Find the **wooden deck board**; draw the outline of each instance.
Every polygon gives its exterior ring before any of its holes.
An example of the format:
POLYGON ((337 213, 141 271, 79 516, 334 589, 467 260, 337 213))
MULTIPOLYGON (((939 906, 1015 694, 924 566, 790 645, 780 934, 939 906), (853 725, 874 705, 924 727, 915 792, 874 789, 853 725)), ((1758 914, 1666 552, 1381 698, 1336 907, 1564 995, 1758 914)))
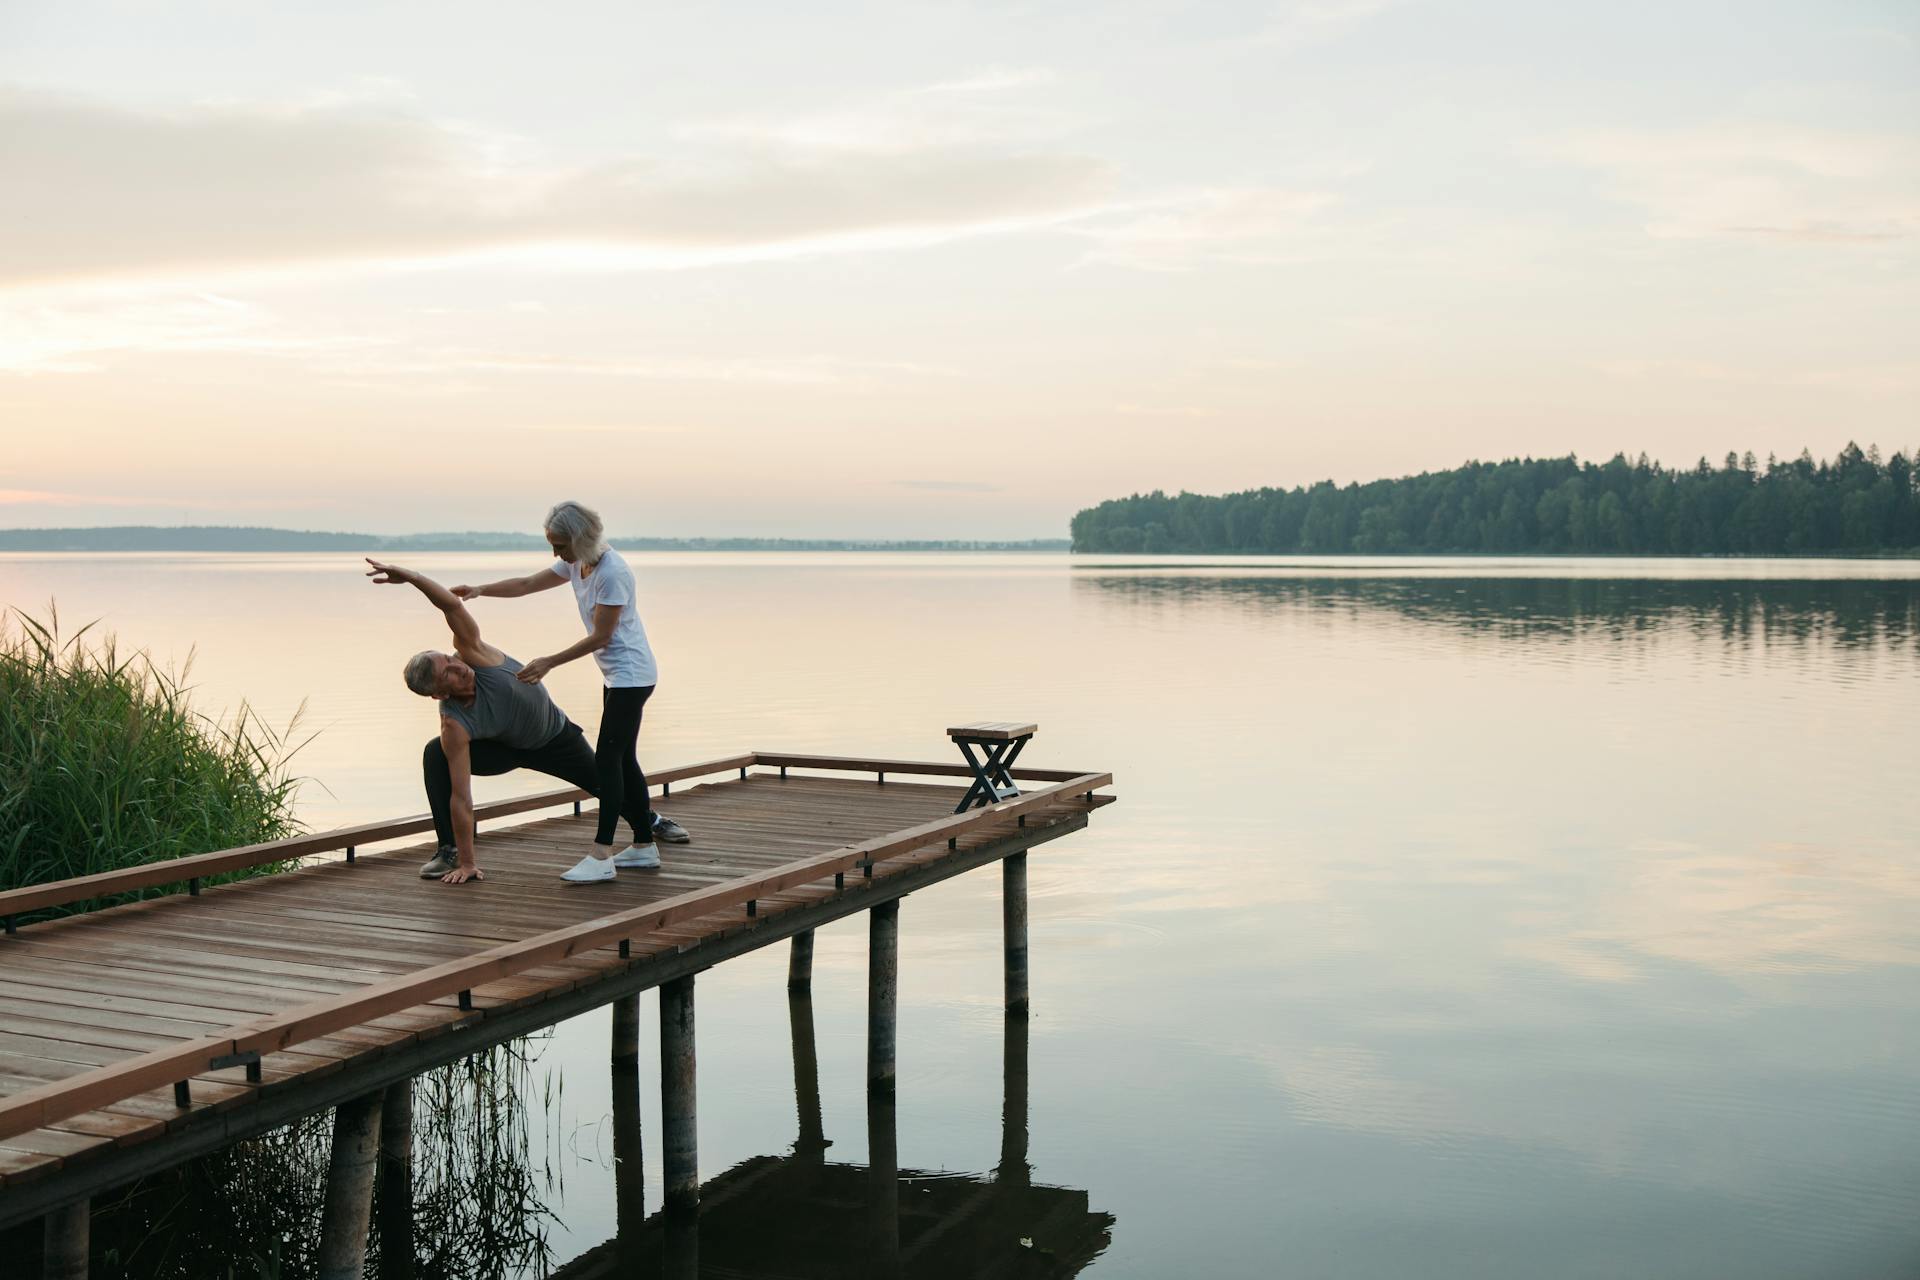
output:
MULTIPOLYGON (((758 772, 744 778, 680 786, 654 805, 687 827, 694 843, 663 846, 660 871, 623 870, 612 884, 567 885, 557 877, 590 846, 597 815, 591 810, 481 830, 477 850, 488 879, 461 887, 420 880, 416 867, 434 852, 430 842, 359 854, 357 860, 312 863, 278 874, 25 926, 0 944, 0 1100, 22 1091, 223 1034, 263 1017, 286 1014, 448 963, 708 888, 767 875, 798 861, 909 831, 951 815, 961 786, 758 772)), ((208 1109, 238 1106, 508 1006, 521 1007, 619 974, 650 956, 688 950, 842 895, 829 876, 772 890, 758 901, 758 921, 736 905, 640 933, 624 960, 610 942, 473 986, 471 1012, 450 994, 262 1055, 260 1082, 248 1083, 241 1066, 192 1075, 192 1105, 181 1111, 166 1090, 141 1091, 0 1141, 0 1191, 120 1146, 150 1139, 208 1109)), ((945 839, 876 859, 875 879, 947 856, 945 839)), ((1028 821, 1037 826, 1084 814, 1089 805, 1062 797, 1060 805, 1030 809, 1028 821)), ((961 833, 962 851, 1004 838, 1015 819, 961 833)), ((865 878, 855 869, 846 874, 848 894, 865 878)))

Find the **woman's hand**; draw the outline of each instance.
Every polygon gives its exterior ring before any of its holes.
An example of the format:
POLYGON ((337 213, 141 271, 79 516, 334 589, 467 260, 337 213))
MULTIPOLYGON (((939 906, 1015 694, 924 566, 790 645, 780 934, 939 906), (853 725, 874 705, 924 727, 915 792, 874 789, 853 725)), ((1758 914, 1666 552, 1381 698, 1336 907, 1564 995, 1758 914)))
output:
POLYGON ((377 584, 403 584, 411 582, 413 577, 412 572, 396 565, 380 562, 367 556, 366 562, 373 567, 366 574, 377 584))
POLYGON ((485 588, 466 585, 452 586, 451 591, 454 596, 464 601, 477 599, 485 596, 485 588))
POLYGON ((525 683, 538 683, 557 663, 550 657, 538 657, 526 663, 517 674, 517 679, 525 683))

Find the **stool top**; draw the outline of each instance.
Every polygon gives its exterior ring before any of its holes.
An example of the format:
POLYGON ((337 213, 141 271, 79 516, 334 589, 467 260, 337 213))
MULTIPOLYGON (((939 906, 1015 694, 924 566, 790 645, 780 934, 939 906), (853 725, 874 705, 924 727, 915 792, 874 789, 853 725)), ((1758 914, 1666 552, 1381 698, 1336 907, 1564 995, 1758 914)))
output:
POLYGON ((992 741, 1009 741, 1033 736, 1037 731, 1037 724, 1014 722, 982 722, 950 727, 947 731, 951 740, 969 739, 992 741))

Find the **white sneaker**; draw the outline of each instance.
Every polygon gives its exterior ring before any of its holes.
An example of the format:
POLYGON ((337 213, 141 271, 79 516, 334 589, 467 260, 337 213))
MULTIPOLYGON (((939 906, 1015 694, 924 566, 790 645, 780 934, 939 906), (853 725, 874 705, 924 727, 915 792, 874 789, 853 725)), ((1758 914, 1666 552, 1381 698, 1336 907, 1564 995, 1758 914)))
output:
POLYGON ((562 880, 574 883, 586 883, 612 881, 617 878, 613 859, 600 859, 589 855, 584 857, 572 868, 561 874, 562 880))
POLYGON ((631 845, 613 857, 611 861, 614 866, 627 868, 656 869, 661 866, 660 856, 656 844, 650 843, 644 846, 631 845))

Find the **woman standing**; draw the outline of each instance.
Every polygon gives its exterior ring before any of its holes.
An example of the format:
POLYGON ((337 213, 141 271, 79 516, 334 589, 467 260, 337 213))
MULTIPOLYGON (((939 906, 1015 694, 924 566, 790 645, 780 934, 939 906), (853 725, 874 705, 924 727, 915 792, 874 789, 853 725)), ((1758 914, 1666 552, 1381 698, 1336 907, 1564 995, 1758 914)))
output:
POLYGON ((518 680, 537 683, 554 667, 592 653, 604 677, 603 710, 595 751, 599 816, 594 851, 561 876, 571 883, 611 881, 616 867, 659 868, 656 840, 682 844, 690 840, 683 827, 651 811, 647 782, 637 760, 637 738, 644 708, 657 682, 657 667, 637 610, 634 575, 622 556, 606 544, 601 517, 575 501, 555 504, 544 521, 545 534, 558 560, 548 569, 522 578, 453 589, 459 598, 517 597, 570 582, 587 637, 554 654, 529 660, 518 673, 518 680), (616 854, 612 847, 619 817, 625 816, 633 831, 633 844, 616 854))

